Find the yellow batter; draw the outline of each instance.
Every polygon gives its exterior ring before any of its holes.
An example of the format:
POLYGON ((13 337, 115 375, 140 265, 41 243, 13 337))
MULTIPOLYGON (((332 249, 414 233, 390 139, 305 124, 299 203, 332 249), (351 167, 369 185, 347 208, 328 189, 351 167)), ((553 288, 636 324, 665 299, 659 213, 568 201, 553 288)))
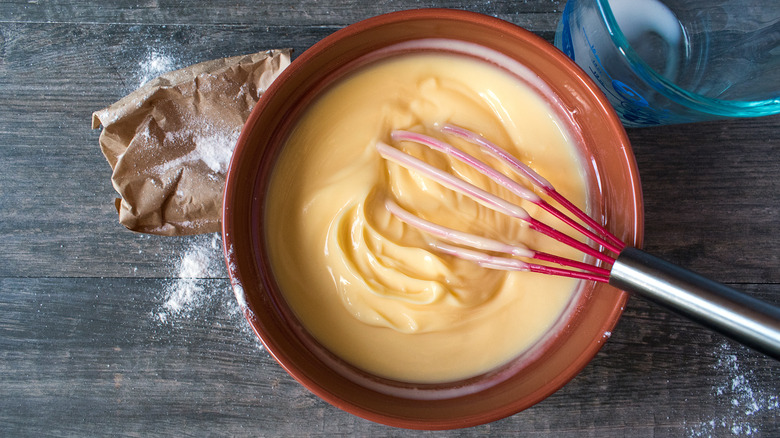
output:
MULTIPOLYGON (((274 170, 267 201, 267 238, 273 271, 287 301, 309 332, 330 351, 356 366, 377 375, 408 382, 445 382, 471 377, 503 365, 537 343, 564 314, 578 285, 575 280, 536 274, 490 270, 437 252, 429 247, 430 237, 404 224, 386 210, 384 202, 388 197, 424 219, 499 240, 520 242, 539 250, 582 258, 568 248, 528 230, 522 222, 502 216, 427 179, 381 159, 374 146, 378 140, 394 145, 516 202, 520 202, 481 175, 440 154, 411 143, 398 144, 389 137, 393 129, 413 130, 440 138, 478 154, 464 142, 438 132, 437 127, 449 122, 479 133, 507 149, 546 178, 564 195, 583 208, 586 201, 584 177, 569 137, 543 100, 524 83, 489 64, 456 55, 429 54, 400 56, 374 64, 345 79, 315 101, 291 134, 274 170)), ((560 229, 566 229, 532 205, 521 203, 532 215, 560 229)))

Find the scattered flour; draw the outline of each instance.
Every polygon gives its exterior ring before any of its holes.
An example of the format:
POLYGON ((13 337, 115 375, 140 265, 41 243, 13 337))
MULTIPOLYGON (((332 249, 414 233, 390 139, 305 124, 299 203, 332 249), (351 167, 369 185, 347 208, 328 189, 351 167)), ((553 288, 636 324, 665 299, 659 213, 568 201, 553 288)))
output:
POLYGON ((201 161, 214 173, 222 175, 226 174, 234 149, 241 131, 240 126, 228 131, 211 127, 207 124, 199 123, 190 124, 204 127, 201 133, 191 134, 191 126, 187 126, 186 132, 166 132, 165 141, 174 144, 194 144, 194 148, 187 154, 152 168, 151 173, 162 176, 172 169, 177 169, 191 163, 201 161))
POLYGON ((733 436, 749 436, 762 434, 761 424, 763 415, 775 415, 769 412, 780 409, 780 396, 773 390, 769 393, 761 388, 756 387, 751 380, 753 373, 752 368, 741 370, 737 350, 728 343, 723 343, 720 348, 718 361, 715 366, 715 370, 721 374, 725 374, 726 379, 713 387, 714 394, 721 403, 724 411, 705 422, 688 428, 688 437, 733 436))
POLYGON ((177 65, 176 59, 160 51, 154 50, 149 50, 145 57, 139 64, 139 72, 138 70, 139 81, 138 88, 153 79, 162 74, 166 73, 175 69, 177 65))
MULTIPOLYGON (((242 285, 236 282, 232 287, 237 302, 242 312, 249 313, 249 317, 254 318, 254 315, 248 307, 245 292, 242 285)), ((229 246, 226 250, 229 263, 228 267, 231 277, 236 278, 238 277, 237 272, 237 266, 234 260, 234 251, 232 246, 229 246)))
POLYGON ((221 257, 221 240, 218 234, 214 234, 211 238, 210 242, 202 238, 195 238, 179 260, 176 270, 177 279, 166 288, 166 299, 157 317, 162 321, 166 321, 170 315, 185 314, 203 305, 205 301, 209 299, 206 288, 205 280, 220 277, 221 257))
POLYGON ((218 134, 206 136, 199 136, 195 137, 196 150, 192 152, 215 173, 226 173, 229 165, 232 154, 240 133, 240 127, 227 134, 218 134))
POLYGON ((171 259, 171 281, 164 289, 158 309, 151 314, 154 321, 172 329, 182 322, 191 323, 201 320, 210 325, 235 327, 237 334, 263 350, 262 345, 252 330, 245 317, 246 301, 243 290, 240 286, 228 287, 217 286, 226 283, 227 274, 223 255, 221 234, 215 233, 186 237, 188 244, 180 256, 171 259))
POLYGON ((247 305, 246 296, 243 287, 239 284, 234 284, 233 287, 233 291, 238 304, 240 309, 244 311, 244 312, 249 311, 247 305))
MULTIPOLYGON (((150 314, 157 323, 172 327, 185 320, 194 321, 198 319, 217 319, 211 323, 220 324, 224 321, 231 325, 261 348, 262 346, 245 319, 246 302, 242 288, 224 288, 217 286, 225 283, 227 278, 220 233, 185 237, 187 245, 181 254, 171 256, 169 272, 172 279, 165 287, 161 294, 160 305, 150 314)), ((175 145, 188 145, 189 152, 178 158, 167 161, 151 170, 161 176, 172 170, 201 161, 212 173, 209 177, 222 183, 242 126, 230 126, 211 120, 191 119, 177 132, 165 132, 165 141, 175 145)), ((176 52, 167 47, 159 40, 154 47, 147 47, 145 55, 138 64, 135 76, 138 88, 161 75, 182 67, 180 59, 170 54, 176 52)), ((138 135, 152 141, 148 126, 138 135)), ((161 186, 162 178, 148 178, 149 183, 161 186)), ((177 189, 176 196, 181 197, 189 196, 181 189, 177 189)), ((138 268, 132 268, 135 274, 138 268)))

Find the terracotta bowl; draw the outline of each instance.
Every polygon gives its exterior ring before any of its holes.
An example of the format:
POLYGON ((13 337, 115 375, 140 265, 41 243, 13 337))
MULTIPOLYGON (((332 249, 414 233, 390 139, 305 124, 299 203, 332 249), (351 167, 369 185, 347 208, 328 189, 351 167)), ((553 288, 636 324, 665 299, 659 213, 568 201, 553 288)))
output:
POLYGON ((246 317, 266 348, 291 376, 327 402, 363 418, 393 426, 420 429, 449 429, 473 426, 506 417, 538 403, 568 382, 588 363, 608 337, 622 311, 628 295, 604 284, 584 284, 562 329, 548 337, 532 354, 494 371, 463 381, 441 384, 412 384, 382 379, 352 367, 324 349, 303 329, 286 304, 271 273, 264 240, 265 195, 274 161, 289 132, 307 105, 328 85, 352 70, 386 56, 422 51, 457 51, 441 40, 455 41, 454 47, 473 44, 490 49, 491 56, 472 55, 500 66, 518 63, 533 71, 548 88, 550 102, 577 144, 587 166, 591 214, 605 219, 610 229, 628 243, 639 247, 644 227, 640 183, 633 155, 623 127, 602 93, 572 61, 544 40, 510 23, 482 15, 461 11, 430 9, 392 13, 365 20, 334 33, 300 55, 273 84, 254 109, 239 138, 228 173, 224 199, 223 234, 230 276, 246 317))

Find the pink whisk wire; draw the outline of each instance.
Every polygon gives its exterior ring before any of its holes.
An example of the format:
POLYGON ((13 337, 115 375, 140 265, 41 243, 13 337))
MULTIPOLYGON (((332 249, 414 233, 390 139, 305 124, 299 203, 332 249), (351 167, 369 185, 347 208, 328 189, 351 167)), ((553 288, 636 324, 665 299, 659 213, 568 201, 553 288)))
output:
MULTIPOLYGON (((540 207, 601 247, 618 255, 626 245, 562 195, 545 179, 503 149, 479 135, 460 127, 448 124, 441 128, 442 133, 456 136, 478 146, 480 150, 506 164, 514 173, 530 182, 576 218, 572 218, 550 204, 535 193, 477 158, 439 139, 415 132, 398 130, 391 133, 393 141, 418 143, 445 154, 473 168, 519 197, 540 207), (586 227, 575 220, 580 219, 586 227)), ((507 244, 473 234, 447 228, 417 217, 388 198, 386 208, 401 221, 441 239, 461 246, 456 246, 441 242, 434 242, 430 245, 437 251, 475 262, 484 267, 495 269, 527 271, 604 282, 608 282, 610 271, 604 268, 519 246, 507 244), (566 268, 525 262, 515 258, 488 254, 482 251, 496 252, 558 264, 566 268)), ((486 207, 526 222, 529 228, 548 236, 610 265, 614 263, 614 258, 531 217, 525 209, 427 163, 383 142, 378 142, 375 147, 382 157, 407 169, 415 171, 450 189, 468 196, 486 207)))
MULTIPOLYGON (((614 245, 606 245, 600 242, 606 248, 618 255, 627 245, 604 227, 558 192, 549 182, 532 169, 502 148, 482 136, 452 124, 446 124, 440 129, 444 133, 453 134, 479 146, 483 151, 505 163, 518 175, 525 178, 535 186, 540 189, 577 218, 581 220, 614 245)), ((579 224, 573 221, 558 210, 544 202, 541 207, 558 218, 579 231, 579 224)))

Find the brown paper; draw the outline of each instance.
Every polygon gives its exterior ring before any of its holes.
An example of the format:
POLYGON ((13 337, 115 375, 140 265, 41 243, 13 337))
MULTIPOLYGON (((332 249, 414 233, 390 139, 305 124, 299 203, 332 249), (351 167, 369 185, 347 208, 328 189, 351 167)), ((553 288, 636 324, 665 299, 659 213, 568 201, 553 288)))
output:
POLYGON ((104 126, 99 141, 101 149, 113 170, 112 184, 122 198, 115 200, 120 223, 133 231, 164 235, 187 235, 219 231, 225 177, 231 155, 242 126, 257 101, 270 84, 290 62, 290 49, 283 49, 208 61, 162 75, 110 106, 93 114, 92 127, 104 126))

